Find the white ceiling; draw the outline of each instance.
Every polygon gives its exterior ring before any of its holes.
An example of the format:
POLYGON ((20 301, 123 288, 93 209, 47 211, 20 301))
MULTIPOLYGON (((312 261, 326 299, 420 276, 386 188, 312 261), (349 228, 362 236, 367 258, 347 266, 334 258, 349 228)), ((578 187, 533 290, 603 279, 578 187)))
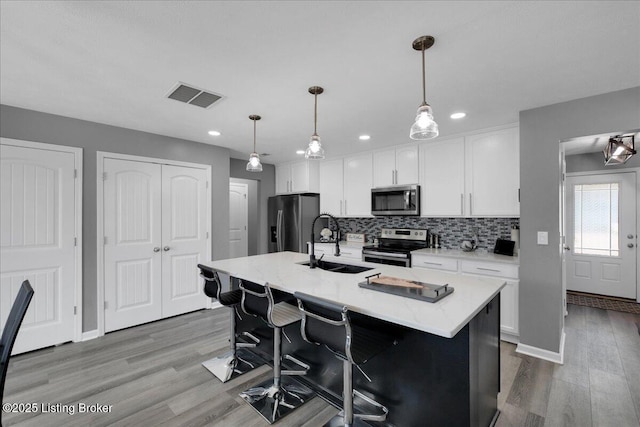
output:
POLYGON ((408 133, 421 98, 421 58, 410 45, 417 36, 433 35, 437 42, 427 53, 427 100, 432 106, 442 137, 518 121, 518 111, 640 85, 640 2, 588 1, 584 2, 506 1, 401 2, 249 1, 226 2, 154 1, 0 2, 0 102, 9 105, 222 146, 232 149, 232 157, 247 158, 252 149, 252 123, 247 116, 259 113, 263 118, 258 124, 258 151, 271 153, 267 163, 296 159, 295 150, 304 148, 313 130, 313 96, 306 91, 312 85, 324 86, 326 92, 318 97, 318 130, 328 157, 409 142, 408 133), (224 95, 225 99, 206 110, 164 98, 178 80, 224 95), (448 117, 454 111, 466 111, 467 118, 455 121, 448 117), (206 134, 212 128, 223 132, 217 139, 206 134), (373 136, 367 143, 357 140, 362 132, 373 136))

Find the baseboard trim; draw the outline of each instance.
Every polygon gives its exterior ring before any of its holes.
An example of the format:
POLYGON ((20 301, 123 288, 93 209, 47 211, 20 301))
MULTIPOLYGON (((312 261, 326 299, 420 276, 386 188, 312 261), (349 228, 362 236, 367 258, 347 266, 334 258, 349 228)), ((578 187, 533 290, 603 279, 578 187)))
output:
POLYGON ((500 335, 500 339, 501 341, 505 341, 514 344, 519 344, 519 335, 517 335, 505 332, 501 332, 500 335))
POLYGON ((564 358, 565 339, 566 335, 563 329, 561 335, 561 339, 559 352, 554 352, 520 343, 517 346, 515 351, 518 353, 523 354, 534 357, 553 362, 559 364, 563 364, 564 358))
POLYGON ((82 333, 81 342, 82 342, 98 338, 99 336, 99 331, 96 329, 91 331, 85 332, 82 333))

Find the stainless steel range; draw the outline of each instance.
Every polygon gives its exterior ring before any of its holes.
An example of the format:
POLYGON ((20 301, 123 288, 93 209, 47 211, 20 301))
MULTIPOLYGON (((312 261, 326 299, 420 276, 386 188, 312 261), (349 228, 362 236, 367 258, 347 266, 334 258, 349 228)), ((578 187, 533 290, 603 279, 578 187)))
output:
POLYGON ((428 239, 428 229, 385 229, 383 228, 380 235, 378 245, 374 245, 364 246, 362 252, 362 260, 364 261, 392 265, 411 267, 411 256, 410 252, 419 249, 426 248, 428 239))

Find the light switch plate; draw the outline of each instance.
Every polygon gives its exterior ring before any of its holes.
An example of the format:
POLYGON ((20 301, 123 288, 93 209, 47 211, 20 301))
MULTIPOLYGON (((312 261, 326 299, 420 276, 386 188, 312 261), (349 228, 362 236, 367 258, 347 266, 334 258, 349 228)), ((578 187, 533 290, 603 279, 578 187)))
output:
POLYGON ((544 231, 538 231, 537 234, 537 244, 540 245, 548 245, 548 232, 544 231))

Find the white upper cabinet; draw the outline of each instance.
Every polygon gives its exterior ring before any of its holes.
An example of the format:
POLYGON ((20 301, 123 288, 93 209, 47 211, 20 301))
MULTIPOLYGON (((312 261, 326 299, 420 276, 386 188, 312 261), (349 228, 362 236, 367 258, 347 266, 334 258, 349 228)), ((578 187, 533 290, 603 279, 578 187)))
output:
POLYGON ((365 153, 363 154, 347 157, 344 160, 344 216, 371 216, 371 189, 373 186, 373 157, 371 153, 365 153))
POLYGON ((321 161, 319 167, 319 172, 320 180, 319 184, 320 200, 320 211, 323 213, 328 213, 336 216, 340 216, 344 215, 343 211, 344 207, 343 186, 343 159, 336 160, 321 161))
POLYGON ((318 161, 313 161, 305 160, 305 161, 276 165, 276 194, 298 193, 307 192, 319 192, 319 166, 318 161))
POLYGON ((432 217, 452 217, 465 215, 465 176, 464 163, 465 143, 464 138, 446 140, 439 140, 422 144, 420 150, 421 215, 432 217))
POLYGON ((468 215, 484 217, 489 216, 519 216, 519 128, 506 129, 473 135, 465 138, 466 150, 465 162, 467 171, 466 178, 466 184, 469 206, 468 215))
POLYGON ((373 152, 373 172, 374 170, 373 181, 374 187, 381 187, 399 184, 417 184, 419 179, 418 167, 419 163, 418 158, 418 146, 413 144, 398 148, 373 152))
POLYGON ((423 143, 420 148, 421 216, 456 217, 476 217, 519 216, 519 151, 518 128, 509 128, 457 138, 423 143))

